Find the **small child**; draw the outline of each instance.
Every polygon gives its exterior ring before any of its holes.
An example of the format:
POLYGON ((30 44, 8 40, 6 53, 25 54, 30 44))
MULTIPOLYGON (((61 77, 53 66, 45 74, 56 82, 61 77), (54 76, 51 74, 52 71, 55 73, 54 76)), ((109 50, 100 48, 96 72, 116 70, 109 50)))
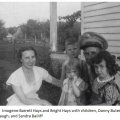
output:
MULTIPOLYGON (((79 63, 79 75, 81 76, 78 76, 84 80, 84 81, 87 80, 86 77, 85 72, 86 74, 85 70, 86 72, 85 65, 86 67, 85 61, 81 60, 79 57, 80 51, 80 47, 79 42, 76 38, 72 37, 71 37, 67 39, 65 44, 66 52, 66 53, 68 57, 68 59, 63 63, 62 68, 61 81, 64 81, 68 76, 67 77, 68 71, 69 71, 71 70, 70 66, 76 63, 79 63)), ((86 104, 86 96, 85 92, 82 92, 82 95, 81 100, 83 104, 86 104)), ((87 86, 86 82, 83 83, 85 83, 84 87, 87 86)))
POLYGON ((91 99, 92 97, 91 101, 92 105, 115 105, 119 104, 120 92, 118 85, 117 86, 115 79, 116 81, 116 75, 118 70, 118 66, 115 61, 115 60, 112 56, 108 51, 102 51, 96 55, 92 60, 92 62, 94 66, 95 73, 97 74, 97 78, 94 80, 92 88, 93 93, 91 99))
POLYGON ((68 38, 66 41, 65 45, 66 53, 68 57, 67 61, 66 59, 62 66, 61 81, 63 81, 66 77, 67 72, 66 72, 68 68, 69 70, 69 65, 74 63, 75 61, 79 59, 78 57, 80 53, 79 43, 78 43, 77 39, 76 39, 72 37, 73 38, 68 38))
POLYGON ((85 88, 85 83, 80 77, 80 71, 79 73, 80 69, 80 66, 79 61, 76 60, 72 65, 69 65, 69 69, 67 69, 67 78, 64 80, 63 85, 61 97, 59 101, 59 104, 57 105, 72 105, 70 106, 75 105, 82 105, 80 97, 82 93, 83 90, 84 92, 85 88))

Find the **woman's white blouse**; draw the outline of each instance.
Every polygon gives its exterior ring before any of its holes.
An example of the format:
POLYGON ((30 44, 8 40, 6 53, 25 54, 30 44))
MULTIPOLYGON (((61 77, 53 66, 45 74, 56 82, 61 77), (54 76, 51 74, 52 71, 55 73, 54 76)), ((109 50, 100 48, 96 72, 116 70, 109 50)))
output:
MULTIPOLYGON (((26 81, 24 73, 22 67, 21 67, 14 72, 13 72, 9 78, 6 83, 8 85, 12 85, 16 86, 21 87, 25 95, 29 98, 29 97, 32 98, 37 98, 39 99, 37 94, 36 93, 39 89, 41 86, 43 80, 44 80, 51 83, 52 82, 52 78, 50 74, 44 69, 40 67, 34 66, 33 69, 35 77, 35 81, 31 84, 28 84, 26 81)), ((6 100, 8 101, 8 105, 14 105, 14 103, 18 105, 20 104, 15 102, 18 102, 15 100, 19 98, 15 98, 17 97, 15 94, 11 96, 6 100)), ((20 102, 19 99, 18 101, 20 102)))

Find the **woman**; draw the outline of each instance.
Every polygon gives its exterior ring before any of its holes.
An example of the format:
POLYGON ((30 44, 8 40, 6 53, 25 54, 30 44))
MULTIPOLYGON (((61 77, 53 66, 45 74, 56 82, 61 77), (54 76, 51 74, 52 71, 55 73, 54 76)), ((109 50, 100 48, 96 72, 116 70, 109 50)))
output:
MULTIPOLYGON (((50 105, 52 104, 47 101, 42 99, 40 99, 36 93, 39 89, 41 86, 43 80, 48 81, 46 82, 52 83, 52 82, 57 80, 51 76, 46 70, 40 67, 35 66, 37 53, 36 54, 36 50, 33 47, 29 46, 26 47, 24 47, 19 50, 18 57, 22 65, 21 67, 11 74, 11 75, 7 81, 7 85, 11 85, 14 92, 14 94, 7 99, 8 103, 7 105, 50 105)), ((58 83, 58 80, 57 81, 58 83)))
POLYGON ((117 85, 115 81, 116 79, 116 74, 118 70, 118 66, 115 62, 115 60, 112 56, 108 51, 103 51, 99 52, 93 59, 92 57, 92 61, 94 65, 95 73, 97 74, 97 78, 94 80, 92 88, 93 92, 92 99, 91 98, 91 103, 94 105, 115 105, 119 104, 120 95, 120 91, 118 86, 117 85))

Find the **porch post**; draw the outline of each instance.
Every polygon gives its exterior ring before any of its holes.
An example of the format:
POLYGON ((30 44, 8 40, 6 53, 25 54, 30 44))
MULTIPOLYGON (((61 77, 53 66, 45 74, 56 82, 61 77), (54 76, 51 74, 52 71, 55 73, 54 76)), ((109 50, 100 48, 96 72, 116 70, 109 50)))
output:
POLYGON ((50 2, 50 44, 51 50, 52 52, 56 52, 57 50, 57 2, 50 2))

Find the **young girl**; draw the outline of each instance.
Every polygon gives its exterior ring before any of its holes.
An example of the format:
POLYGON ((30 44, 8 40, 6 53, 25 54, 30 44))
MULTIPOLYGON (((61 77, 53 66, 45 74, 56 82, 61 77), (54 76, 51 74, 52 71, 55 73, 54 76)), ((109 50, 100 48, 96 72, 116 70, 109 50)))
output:
POLYGON ((97 74, 97 78, 94 80, 92 88, 93 92, 92 99, 91 98, 91 103, 94 105, 115 105, 119 103, 119 89, 115 81, 116 79, 117 67, 118 69, 116 62, 115 64, 115 60, 109 52, 105 51, 102 51, 96 55, 92 60, 92 62, 94 66, 95 73, 97 74))
POLYGON ((73 64, 69 64, 69 66, 67 68, 66 72, 67 78, 64 80, 63 85, 61 97, 58 105, 82 105, 82 103, 80 99, 80 97, 82 93, 82 91, 84 91, 87 87, 87 86, 84 81, 80 78, 80 64, 78 60, 77 59, 74 63, 73 61, 73 64))

